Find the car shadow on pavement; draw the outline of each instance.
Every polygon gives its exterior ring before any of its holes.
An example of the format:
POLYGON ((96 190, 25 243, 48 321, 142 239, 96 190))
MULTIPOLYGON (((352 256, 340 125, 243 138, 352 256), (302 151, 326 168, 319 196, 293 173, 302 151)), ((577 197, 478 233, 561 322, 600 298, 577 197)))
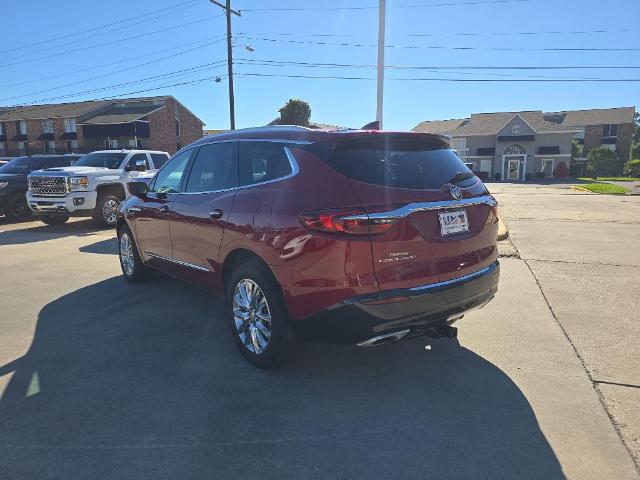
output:
POLYGON ((101 254, 110 255, 117 255, 117 240, 114 233, 114 237, 99 241, 92 244, 86 245, 79 248, 79 251, 83 253, 101 254))
POLYGON ((15 245, 31 243, 69 237, 80 237, 89 236, 100 232, 111 231, 115 234, 114 228, 103 228, 97 226, 90 220, 74 221, 59 225, 47 225, 40 223, 36 226, 26 226, 33 224, 24 222, 26 228, 13 228, 10 230, 0 231, 0 245, 15 245))
POLYGON ((435 341, 431 350, 424 349, 428 340, 418 339, 370 349, 304 343, 294 362, 269 372, 252 368, 238 353, 223 318, 224 304, 179 282, 161 276, 146 284, 133 286, 116 276, 61 297, 42 308, 29 352, 0 369, 0 376, 13 375, 0 401, 0 478, 172 479, 177 478, 511 478, 563 478, 562 470, 522 392, 501 369, 453 341, 435 341))

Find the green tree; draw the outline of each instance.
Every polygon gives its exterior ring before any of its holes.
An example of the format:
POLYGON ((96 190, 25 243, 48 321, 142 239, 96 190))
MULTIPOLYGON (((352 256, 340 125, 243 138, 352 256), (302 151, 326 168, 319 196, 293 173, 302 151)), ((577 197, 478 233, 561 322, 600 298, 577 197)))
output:
POLYGON ((631 159, 640 159, 640 143, 636 143, 632 145, 631 155, 631 159))
POLYGON ((614 176, 619 174, 619 163, 614 152, 606 148, 601 147, 597 147, 590 150, 587 156, 587 167, 589 172, 594 176, 614 176))
POLYGON ((623 171, 623 175, 629 177, 636 178, 640 178, 640 159, 634 159, 627 162, 624 167, 623 171))
POLYGON ((279 124, 284 125, 290 125, 309 126, 311 114, 311 109, 308 103, 299 99, 291 99, 279 110, 280 116, 279 124))
POLYGON ((636 143, 640 143, 640 113, 635 111, 634 115, 633 136, 633 142, 636 143))

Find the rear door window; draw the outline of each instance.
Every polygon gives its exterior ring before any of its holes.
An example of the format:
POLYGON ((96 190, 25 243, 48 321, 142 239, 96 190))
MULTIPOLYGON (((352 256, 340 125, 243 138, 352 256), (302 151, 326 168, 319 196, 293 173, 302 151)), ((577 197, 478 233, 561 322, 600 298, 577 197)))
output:
POLYGON ((240 142, 239 149, 239 154, 240 184, 244 186, 261 183, 274 180, 285 177, 292 173, 292 167, 282 145, 274 142, 240 142))
POLYGON ((328 158, 330 166, 348 177, 361 182, 388 187, 411 189, 437 189, 447 183, 455 183, 461 186, 471 185, 476 181, 472 172, 451 148, 446 148, 441 144, 430 144, 419 139, 383 137, 373 139, 360 139, 343 141, 335 145, 328 158))
POLYGON ((155 169, 158 169, 164 165, 167 161, 169 157, 167 155, 163 154, 158 154, 152 153, 151 156, 155 169))
POLYGON ((238 169, 234 154, 234 144, 229 142, 213 144, 204 145, 200 148, 194 161, 187 183, 185 191, 190 193, 203 192, 212 192, 237 187, 238 183, 238 169))

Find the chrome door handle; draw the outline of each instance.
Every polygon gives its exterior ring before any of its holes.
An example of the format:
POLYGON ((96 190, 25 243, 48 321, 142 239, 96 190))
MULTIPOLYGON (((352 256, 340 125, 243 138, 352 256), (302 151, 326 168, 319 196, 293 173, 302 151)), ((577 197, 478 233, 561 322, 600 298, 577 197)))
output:
POLYGON ((209 212, 209 217, 213 219, 218 219, 222 218, 223 214, 223 211, 220 209, 214 209, 213 211, 209 212))
POLYGON ((158 211, 162 213, 166 213, 169 212, 169 207, 165 205, 158 208, 158 211))

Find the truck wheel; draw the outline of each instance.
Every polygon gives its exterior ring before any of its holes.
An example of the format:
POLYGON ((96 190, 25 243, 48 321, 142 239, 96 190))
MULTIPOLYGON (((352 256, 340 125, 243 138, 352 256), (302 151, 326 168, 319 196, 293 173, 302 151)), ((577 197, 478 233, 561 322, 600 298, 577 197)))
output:
POLYGON ((97 204, 93 214, 93 219, 96 224, 100 226, 106 226, 111 227, 115 226, 120 205, 122 201, 119 197, 107 194, 98 198, 97 204))
POLYGON ((44 223, 48 225, 60 225, 65 223, 69 220, 70 216, 65 216, 58 215, 54 216, 40 216, 39 219, 44 223))
POLYGON ((250 262, 239 266, 231 275, 227 287, 227 305, 232 335, 242 355, 253 365, 260 368, 269 368, 286 362, 294 355, 296 339, 289 320, 281 293, 275 281, 262 265, 256 262, 250 262))
POLYGON ((6 213, 6 217, 10 220, 22 220, 31 217, 31 211, 27 203, 26 198, 24 194, 16 193, 10 197, 7 203, 6 213))
POLYGON ((130 230, 127 226, 123 226, 118 231, 118 252, 122 271, 126 280, 132 283, 139 283, 148 279, 152 276, 154 271, 149 267, 144 265, 140 257, 132 234, 130 230))

